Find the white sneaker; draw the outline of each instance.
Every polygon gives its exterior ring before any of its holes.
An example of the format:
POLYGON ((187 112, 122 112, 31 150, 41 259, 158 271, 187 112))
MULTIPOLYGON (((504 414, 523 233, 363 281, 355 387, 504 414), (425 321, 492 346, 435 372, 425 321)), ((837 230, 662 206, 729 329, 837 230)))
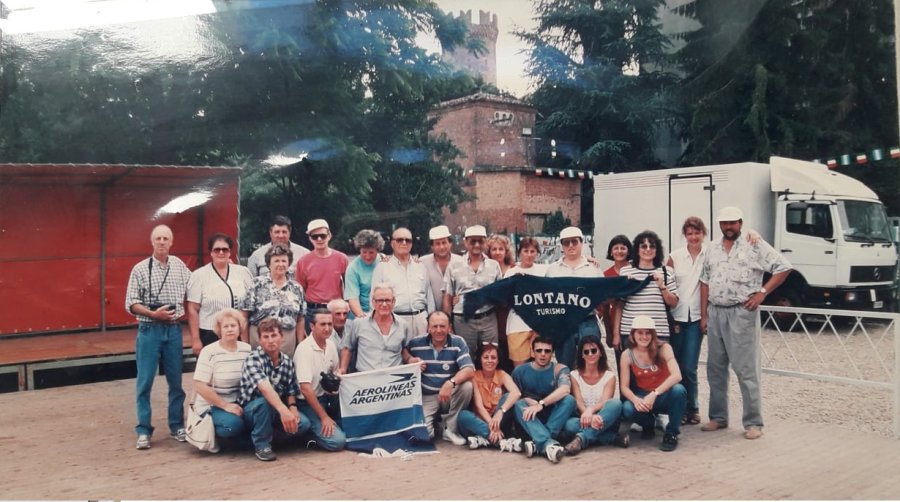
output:
POLYGON ((151 445, 150 444, 150 436, 146 434, 140 434, 137 438, 136 445, 136 449, 143 450, 150 449, 151 445))
POLYGON ((512 437, 507 439, 508 443, 510 446, 510 452, 519 452, 523 451, 522 440, 519 438, 512 437))
POLYGON ((532 441, 525 441, 523 444, 524 451, 527 458, 530 458, 534 456, 536 452, 536 444, 532 441))
POLYGON ((643 431, 643 427, 636 423, 632 423, 630 427, 630 430, 634 432, 641 432, 643 431))
POLYGON ((666 414, 661 414, 656 416, 655 427, 661 431, 665 431, 666 428, 669 422, 669 416, 666 414))
POLYGON ((443 439, 452 443, 458 446, 463 446, 467 444, 467 440, 455 433, 447 429, 445 429, 442 435, 443 439))
POLYGON ((486 439, 480 436, 470 436, 467 438, 468 444, 470 449, 477 449, 481 447, 485 447, 490 446, 490 442, 486 439))
POLYGON ((545 449, 545 453, 548 459, 552 463, 559 463, 559 462, 564 454, 564 448, 558 444, 550 444, 545 449))

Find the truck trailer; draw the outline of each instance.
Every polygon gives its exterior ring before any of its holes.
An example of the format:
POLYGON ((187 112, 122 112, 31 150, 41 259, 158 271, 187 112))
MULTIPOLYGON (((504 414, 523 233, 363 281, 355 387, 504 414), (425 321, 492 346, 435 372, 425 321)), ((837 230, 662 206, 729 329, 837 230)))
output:
POLYGON ((784 306, 799 306, 862 310, 889 310, 895 305, 897 290, 895 282, 897 256, 884 207, 874 192, 859 181, 816 163, 772 156, 768 164, 751 162, 600 175, 594 177, 594 256, 606 257, 607 244, 614 235, 623 234, 632 239, 642 230, 652 230, 659 234, 668 252, 685 244, 681 230, 687 216, 700 216, 708 226, 710 242, 722 237, 714 217, 723 206, 738 206, 744 213, 744 230, 753 229, 791 262, 794 268, 785 283, 769 296, 767 303, 784 306))

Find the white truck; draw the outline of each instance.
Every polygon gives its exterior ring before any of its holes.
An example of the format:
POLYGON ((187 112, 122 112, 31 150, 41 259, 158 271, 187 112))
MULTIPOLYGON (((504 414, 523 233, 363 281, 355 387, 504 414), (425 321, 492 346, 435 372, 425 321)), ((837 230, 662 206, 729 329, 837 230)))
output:
POLYGON ((897 256, 884 207, 873 191, 860 182, 820 164, 772 156, 768 165, 754 162, 600 175, 594 176, 594 257, 605 258, 608 243, 614 235, 624 234, 631 239, 646 228, 658 232, 668 252, 685 244, 680 230, 687 216, 699 216, 707 223, 710 241, 722 236, 713 218, 723 206, 738 206, 744 213, 744 229, 754 229, 793 263, 793 270, 786 282, 769 297, 768 303, 785 306, 802 306, 860 310, 885 310, 893 308, 897 293, 895 278, 897 256))

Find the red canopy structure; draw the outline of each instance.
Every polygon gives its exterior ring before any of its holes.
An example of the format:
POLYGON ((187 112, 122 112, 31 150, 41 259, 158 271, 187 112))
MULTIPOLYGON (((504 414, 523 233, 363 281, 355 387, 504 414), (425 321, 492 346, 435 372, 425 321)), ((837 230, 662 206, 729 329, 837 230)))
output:
POLYGON ((135 324, 135 319, 124 310, 124 296, 131 267, 151 253, 149 235, 155 224, 168 224, 173 230, 175 238, 171 253, 180 257, 192 270, 208 261, 205 238, 214 232, 223 232, 237 239, 239 230, 239 168, 141 165, 76 164, 0 164, 0 331, 0 336, 28 333, 92 330, 135 324))

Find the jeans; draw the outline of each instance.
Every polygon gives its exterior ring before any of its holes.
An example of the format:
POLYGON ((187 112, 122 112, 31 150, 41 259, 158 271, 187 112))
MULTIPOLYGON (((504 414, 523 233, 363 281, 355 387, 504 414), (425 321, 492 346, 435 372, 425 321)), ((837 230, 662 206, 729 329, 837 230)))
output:
POLYGON ((152 435, 153 431, 150 398, 152 388, 161 359, 168 386, 168 424, 171 433, 184 427, 184 406, 185 394, 182 388, 183 350, 182 339, 182 331, 179 324, 173 324, 150 322, 140 322, 136 339, 136 365, 137 371, 136 386, 137 434, 152 435))
POLYGON ((598 430, 592 427, 582 428, 580 422, 580 414, 570 418, 566 421, 564 429, 569 436, 579 435, 584 443, 584 446, 595 445, 608 445, 613 443, 622 413, 623 406, 621 401, 610 397, 596 414, 600 416, 603 421, 603 425, 602 429, 598 430))
MULTIPOLYGON (((680 432, 681 419, 686 410, 687 392, 684 386, 678 383, 656 398, 651 412, 638 412, 632 402, 627 400, 623 403, 622 422, 636 422, 646 430, 653 430, 655 423, 655 414, 668 414, 669 422, 665 429, 665 433, 677 436, 680 432)), ((642 398, 650 392, 638 389, 633 391, 637 397, 642 398)))
POLYGON ((535 444, 537 453, 543 453, 548 445, 559 443, 555 439, 563 428, 568 418, 571 417, 576 408, 575 398, 567 394, 563 399, 547 407, 531 420, 526 421, 523 416, 523 412, 529 405, 525 399, 518 400, 514 408, 516 420, 527 433, 535 444))
POLYGON ((572 334, 561 344, 556 349, 556 356, 559 363, 564 364, 570 368, 575 368, 575 362, 577 346, 578 342, 583 338, 590 335, 595 335, 599 340, 600 336, 600 331, 596 318, 593 314, 580 323, 577 330, 572 334))
POLYGON ((215 436, 222 438, 226 438, 235 437, 241 434, 245 429, 244 421, 242 417, 229 412, 217 407, 213 406, 209 408, 209 413, 212 417, 215 429, 215 436))
MULTIPOLYGON (((274 433, 273 425, 277 425, 281 429, 281 421, 279 413, 268 403, 264 397, 259 397, 250 401, 244 406, 243 419, 246 428, 250 430, 251 440, 255 449, 258 450, 271 446, 274 433)), ((308 432, 310 428, 310 423, 308 419, 304 420, 301 413, 301 419, 296 436, 300 436, 308 432)))
POLYGON ((698 395, 698 365, 703 337, 700 328, 700 321, 693 322, 679 322, 680 328, 680 333, 671 335, 671 342, 682 376, 682 382, 687 392, 687 408, 690 412, 699 410, 698 395))
MULTIPOLYGON (((346 436, 338 424, 339 417, 331 417, 336 423, 332 435, 327 437, 322 434, 322 424, 320 418, 309 404, 304 400, 299 400, 298 403, 301 414, 301 422, 310 424, 309 431, 318 445, 325 450, 330 451, 338 451, 344 448, 346 441, 346 436)), ((328 404, 326 396, 318 397, 320 405, 328 412, 328 404)))
MULTIPOLYGON (((479 436, 485 439, 489 439, 490 433, 490 426, 474 412, 468 409, 460 411, 457 419, 459 434, 464 437, 475 436, 479 436)), ((498 407, 502 407, 509 395, 507 392, 499 399, 498 407)), ((506 412, 501 419, 501 427, 508 422, 510 413, 506 412)))

